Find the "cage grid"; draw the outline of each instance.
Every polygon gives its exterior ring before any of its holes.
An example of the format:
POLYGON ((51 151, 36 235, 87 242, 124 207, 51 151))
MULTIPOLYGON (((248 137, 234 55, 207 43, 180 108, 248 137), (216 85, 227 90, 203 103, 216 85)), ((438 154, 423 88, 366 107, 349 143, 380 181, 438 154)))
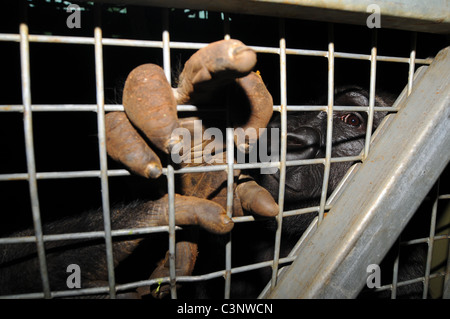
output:
MULTIPOLYGON (((423 277, 415 278, 407 280, 398 283, 399 259, 399 255, 397 255, 392 271, 393 275, 393 280, 391 284, 384 285, 376 289, 377 292, 388 290, 391 290, 391 298, 395 299, 397 295, 397 287, 405 286, 409 284, 419 283, 423 283, 423 291, 422 298, 425 299, 428 297, 429 284, 430 280, 435 278, 444 277, 445 281, 448 281, 448 265, 446 270, 442 271, 436 271, 432 273, 431 268, 433 249, 435 241, 448 239, 449 238, 448 234, 444 235, 436 235, 436 225, 437 209, 440 201, 446 200, 450 199, 449 194, 441 194, 439 190, 443 180, 439 179, 436 184, 437 191, 434 198, 428 198, 427 200, 432 201, 433 205, 430 214, 430 225, 429 236, 424 238, 420 238, 402 241, 400 237, 399 242, 399 249, 403 246, 422 244, 427 244, 427 252, 425 272, 423 277)), ((445 299, 447 296, 448 292, 444 292, 445 299)), ((408 92, 410 92, 409 87, 408 88, 408 92)))
MULTIPOLYGON (((123 111, 123 105, 105 104, 104 91, 103 46, 117 46, 161 49, 163 54, 163 67, 170 83, 171 76, 170 49, 198 50, 208 43, 180 42, 170 40, 168 9, 162 9, 163 28, 161 41, 103 38, 100 23, 94 28, 92 37, 83 37, 29 34, 26 22, 19 25, 19 34, 0 34, 0 41, 20 42, 22 93, 22 105, 0 105, 0 112, 23 112, 27 166, 27 173, 0 174, 0 182, 23 180, 28 182, 31 199, 35 236, 0 238, 0 244, 36 243, 44 292, 4 296, 0 298, 40 298, 71 297, 86 294, 108 293, 110 298, 115 298, 117 292, 158 283, 169 283, 171 288, 171 298, 177 298, 176 282, 192 282, 221 277, 225 279, 224 298, 230 298, 231 275, 269 266, 273 269, 271 281, 259 297, 265 297, 271 287, 276 286, 281 265, 292 263, 296 256, 295 251, 320 225, 326 212, 332 207, 331 200, 333 196, 326 198, 331 163, 344 162, 361 162, 369 155, 374 112, 387 111, 394 113, 398 111, 397 106, 383 107, 375 106, 377 61, 409 64, 407 95, 413 91, 414 71, 418 65, 431 65, 433 58, 416 59, 416 33, 412 31, 410 57, 382 56, 377 54, 377 29, 372 30, 372 48, 370 54, 362 54, 334 51, 333 24, 329 24, 328 51, 290 48, 286 42, 284 18, 279 18, 279 47, 249 46, 259 54, 279 55, 280 77, 280 105, 274 105, 274 111, 281 114, 281 156, 279 162, 265 163, 234 163, 234 153, 228 151, 226 164, 206 167, 190 167, 175 169, 170 165, 162 169, 168 183, 169 207, 169 222, 168 226, 111 230, 108 179, 118 176, 129 176, 129 172, 123 169, 108 169, 105 136, 104 115, 110 111, 123 111), (231 253, 231 238, 226 247, 226 263, 223 270, 202 275, 190 276, 175 276, 175 242, 176 230, 174 201, 175 191, 175 175, 203 172, 224 171, 228 172, 227 185, 227 214, 231 217, 233 198, 233 170, 266 168, 275 167, 280 170, 279 207, 273 260, 232 268, 231 253), (31 94, 29 42, 44 43, 58 43, 94 46, 95 56, 96 104, 33 104, 31 94), (33 112, 95 112, 97 116, 100 170, 78 171, 37 172, 35 162, 32 123, 33 112), (87 232, 52 235, 43 234, 36 180, 51 179, 86 178, 100 177, 104 231, 87 232), (106 245, 109 286, 62 291, 51 291, 47 272, 45 242, 84 238, 104 238, 106 245), (170 276, 162 279, 145 280, 123 284, 115 284, 112 244, 112 238, 132 234, 141 235, 166 231, 169 235, 170 276), (325 58, 328 62, 328 105, 289 105, 287 97, 286 59, 287 55, 325 58), (327 113, 326 153, 325 158, 287 161, 287 119, 291 111, 322 111, 327 113), (365 107, 334 106, 334 61, 339 58, 368 61, 370 65, 369 105, 365 107), (324 174, 320 205, 289 211, 283 211, 286 166, 323 164, 324 174), (368 119, 364 149, 359 156, 331 157, 333 111, 367 111, 368 119), (284 217, 311 213, 318 215, 288 257, 280 257, 281 226, 284 217)), ((434 201, 432 216, 432 224, 429 237, 400 243, 405 245, 428 243, 428 256, 425 276, 405 282, 395 282, 377 289, 381 291, 390 289, 394 298, 397 287, 416 282, 423 282, 424 290, 423 295, 426 299, 429 279, 445 275, 448 290, 448 272, 431 273, 430 266, 434 240, 448 239, 448 235, 435 236, 436 208, 439 200, 450 199, 450 194, 438 194, 434 201)), ((231 38, 229 16, 225 13, 224 26, 224 39, 231 38)), ((177 105, 177 111, 197 112, 197 107, 192 105, 177 105)), ((233 150, 232 130, 226 129, 227 150, 233 150)), ((232 217, 235 223, 254 221, 253 216, 232 217)), ((101 7, 96 4, 97 18, 100 19, 101 7)), ((396 265, 393 271, 395 279, 398 270, 396 265)))

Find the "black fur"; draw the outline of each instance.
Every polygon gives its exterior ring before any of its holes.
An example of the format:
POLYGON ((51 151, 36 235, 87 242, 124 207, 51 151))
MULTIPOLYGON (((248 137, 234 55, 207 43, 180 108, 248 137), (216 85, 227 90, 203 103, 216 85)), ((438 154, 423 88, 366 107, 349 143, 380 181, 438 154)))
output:
MULTIPOLYGON (((68 264, 74 263, 80 265, 81 269, 83 288, 104 285, 107 281, 107 272, 104 240, 81 240, 61 242, 50 242, 46 244, 51 290, 67 289, 66 280, 69 274, 65 271, 68 264)), ((42 291, 35 244, 2 246, 0 257, 0 294, 31 292, 42 291)), ((157 260, 163 256, 167 246, 167 238, 150 237, 141 241, 126 237, 114 241, 114 253, 118 282, 132 280, 147 279, 157 260), (141 258, 150 255, 155 258, 141 258)), ((326 112, 288 112, 287 160, 319 158, 325 157, 326 112)), ((232 234, 232 266, 236 267, 272 259, 276 223, 272 218, 251 223, 236 224, 232 234)), ((289 210, 318 205, 323 181, 323 164, 287 167, 284 210, 289 210)), ((364 147, 367 116, 366 112, 344 112, 334 111, 333 122, 332 157, 337 157, 358 155, 364 147)), ((223 269, 225 264, 224 246, 228 239, 228 235, 218 236, 202 232, 199 241, 199 254, 194 274, 203 274, 223 269)), ((256 298, 271 277, 271 267, 232 275, 231 298, 256 298)), ((154 208, 150 202, 135 201, 112 209, 112 229, 137 227, 146 221, 154 208)), ((102 216, 101 211, 87 213, 44 225, 44 234, 98 230, 102 230, 102 216)), ((286 256, 316 214, 303 214, 284 218, 281 248, 281 257, 286 256)), ((178 294, 182 298, 223 298, 224 282, 222 278, 198 283, 184 283, 178 294)), ((369 106, 369 93, 360 87, 344 87, 336 90, 334 105, 353 106, 369 106)), ((279 172, 272 175, 257 175, 254 171, 250 171, 259 184, 269 190, 275 199, 278 200, 279 172)), ((331 164, 328 193, 332 192, 348 169, 354 163, 344 162, 331 164)), ((376 96, 376 106, 391 106, 394 100, 388 95, 376 96)), ((373 129, 375 130, 387 112, 375 112, 373 129)), ((278 114, 270 123, 268 128, 280 126, 278 114)), ((33 235, 32 230, 14 234, 18 236, 33 235)), ((327 101, 317 101, 317 104, 324 105, 327 101)), ((413 272, 421 267, 414 266, 413 272)), ((416 264, 421 264, 421 259, 416 264)))
MULTIPOLYGON (((104 238, 83 239, 56 241, 50 241, 45 244, 47 265, 51 290, 68 290, 66 281, 69 275, 66 268, 71 264, 76 264, 80 266, 81 282, 81 288, 107 286, 108 278, 104 238)), ((159 259, 163 257, 167 248, 167 236, 152 235, 147 237, 137 236, 124 236, 114 239, 113 246, 114 266, 118 267, 116 273, 117 282, 126 282, 131 279, 135 280, 148 278, 159 259), (127 269, 128 260, 138 249, 146 251, 147 256, 134 264, 133 269, 127 269), (141 275, 136 278, 136 272, 141 275)), ((42 285, 35 242, 26 244, 10 244, 1 246, 0 255, 0 295, 21 293, 42 292, 42 285)), ((136 201, 123 205, 118 205, 111 210, 111 229, 122 229, 152 226, 152 221, 159 211, 158 202, 149 202, 136 201)), ((101 210, 96 210, 44 224, 43 231, 45 235, 52 235, 66 233, 98 231, 103 231, 103 215, 101 210)), ((24 231, 14 233, 9 237, 34 236, 32 228, 24 231)))
MULTIPOLYGON (((287 160, 325 158, 327 119, 326 112, 289 112, 287 123, 287 160)), ((276 220, 266 220, 248 224, 238 224, 233 231, 232 237, 233 267, 265 261, 272 259, 276 225, 276 220)), ((313 165, 291 166, 286 168, 286 180, 284 210, 290 210, 319 205, 324 169, 322 163, 313 165)), ((349 112, 333 111, 332 157, 339 157, 359 155, 363 148, 367 126, 367 112, 349 112)), ((259 270, 232 275, 231 298, 255 298, 270 279, 271 273, 270 266, 259 270)), ((207 243, 199 248, 201 252, 196 270, 199 274, 224 269, 224 250, 222 246, 226 239, 216 240, 208 238, 200 241, 200 245, 207 243)), ((283 218, 283 225, 280 257, 287 255, 316 215, 312 213, 283 218)), ((334 104, 342 106, 369 106, 369 93, 360 87, 350 86, 336 89, 334 104)), ((186 289, 191 293, 192 288, 198 297, 223 298, 223 279, 206 282, 186 289)), ((272 175, 260 174, 250 171, 259 184, 270 191, 273 197, 278 201, 279 181, 279 172, 272 175)), ((331 164, 328 192, 330 194, 353 163, 349 162, 331 164)), ((376 96, 375 106, 391 106, 395 100, 389 95, 376 96)), ((373 130, 375 130, 388 112, 374 112, 373 130)), ((268 128, 280 128, 279 115, 275 115, 268 128)), ((315 102, 319 105, 327 105, 325 100, 315 102)))

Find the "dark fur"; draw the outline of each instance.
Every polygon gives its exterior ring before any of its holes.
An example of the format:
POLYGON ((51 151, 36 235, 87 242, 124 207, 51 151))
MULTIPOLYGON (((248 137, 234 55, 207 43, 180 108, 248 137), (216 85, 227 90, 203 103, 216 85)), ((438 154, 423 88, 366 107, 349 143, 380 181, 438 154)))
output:
MULTIPOLYGON (((293 160, 319 158, 324 158, 325 154, 327 114, 323 112, 289 112, 287 123, 287 160, 293 160)), ((313 165, 291 166, 286 168, 286 181, 284 209, 289 210, 318 205, 322 188, 324 169, 322 163, 313 165)), ((361 125, 357 127, 350 126, 342 121, 341 117, 352 112, 333 111, 333 120, 332 157, 357 156, 363 149, 366 130, 367 112, 355 112, 361 119, 361 125)), ((334 105, 340 106, 369 106, 368 91, 358 87, 343 87, 336 90, 334 105)), ((331 164, 328 188, 329 195, 333 190, 353 163, 349 162, 331 164)), ((255 176, 260 185, 269 190, 275 199, 278 200, 279 172, 272 175, 263 175, 255 176)), ((295 236, 302 233, 309 223, 303 215, 296 217, 289 217, 290 222, 284 223, 286 227, 285 231, 295 236)), ((390 98, 381 98, 377 96, 376 101, 376 106, 390 106, 394 101, 390 98)), ((373 128, 376 129, 387 112, 375 112, 373 128)), ((278 114, 268 127, 280 127, 279 116, 278 114)), ((319 105, 326 105, 326 101, 318 101, 319 105)))
MULTIPOLYGON (((68 264, 75 263, 81 266, 81 270, 83 287, 103 285, 107 282, 107 272, 104 241, 100 239, 46 243, 48 266, 52 290, 67 289, 66 280, 69 274, 65 271, 68 264)), ((2 246, 0 257, 0 294, 42 291, 35 244, 2 246)), ((118 281, 147 279, 157 260, 162 257, 167 246, 167 238, 159 239, 152 236, 138 245, 138 241, 128 237, 117 240, 114 244, 114 255, 118 281), (144 252, 146 256, 153 255, 153 259, 140 259, 139 250, 144 252), (138 250, 128 257, 131 251, 138 246, 138 250)), ((320 158, 325 157, 326 112, 288 112, 288 160, 320 158)), ((269 260, 273 258, 273 247, 276 224, 273 220, 262 220, 252 223, 236 224, 233 232, 232 259, 233 267, 269 260)), ((323 165, 306 165, 286 168, 285 210, 290 210, 319 204, 323 176, 323 165)), ((354 116, 361 120, 361 125, 353 126, 344 122, 345 117, 352 112, 334 112, 333 122, 332 156, 337 157, 358 155, 363 150, 367 116, 367 112, 354 112, 354 116)), ((202 232, 199 243, 199 255, 194 274, 204 274, 224 268, 224 244, 229 236, 212 235, 202 232)), ((261 290, 270 279, 271 271, 270 266, 258 270, 232 275, 232 298, 248 298, 257 297, 261 290)), ((102 213, 97 211, 45 225, 44 234, 98 230, 102 230, 102 213)), ((135 227, 148 218, 152 208, 143 202, 134 202, 112 210, 112 221, 113 229, 135 227)), ((286 256, 316 214, 304 214, 285 218, 283 222, 283 230, 281 256, 286 256)), ((222 278, 200 283, 184 283, 178 295, 182 298, 223 298, 224 287, 222 278)), ((358 87, 346 87, 336 90, 335 105, 356 106, 365 106, 369 104, 367 91, 358 87)), ((331 193, 353 162, 332 163, 327 193, 331 193)), ((278 199, 279 173, 271 175, 254 175, 255 179, 264 187, 270 191, 274 198, 278 199)), ((392 105, 393 99, 387 95, 376 97, 376 105, 385 106, 392 105)), ((374 112, 374 130, 386 114, 385 112, 374 112)), ((268 127, 279 127, 279 118, 276 114, 268 127)), ((13 235, 20 236, 32 235, 32 230, 13 235)), ((326 101, 318 101, 317 104, 326 104, 326 101)))
MULTIPOLYGON (((287 160, 325 158, 325 145, 327 116, 326 112, 288 112, 287 129, 287 160)), ((273 258, 273 252, 276 224, 273 220, 244 224, 237 224, 232 234, 232 266, 235 267, 269 260, 273 258)), ((323 164, 287 167, 284 211, 319 205, 324 169, 323 164)), ((367 112, 343 112, 335 111, 333 117, 332 157, 358 156, 364 147, 367 117, 367 112), (361 121, 360 125, 352 126, 343 121, 347 114, 357 116, 361 121)), ((231 298, 254 298, 258 295, 271 278, 271 267, 266 267, 258 270, 232 275, 231 298)), ((287 255, 316 215, 315 213, 284 217, 280 256, 283 257, 287 255)), ((224 247, 219 247, 228 240, 216 241, 208 238, 200 241, 201 251, 196 269, 199 274, 210 272, 224 268, 224 247), (217 245, 210 245, 213 241, 217 245)), ((336 90, 334 105, 346 106, 369 106, 369 93, 360 87, 344 87, 336 90)), ((410 279, 423 273, 423 254, 416 251, 412 254, 408 253, 401 261, 399 280, 410 279), (413 263, 406 263, 407 259, 413 263)), ((191 296, 193 288, 195 296, 209 298, 222 298, 224 293, 223 278, 185 288, 191 296)), ((328 195, 332 192, 353 163, 344 162, 331 164, 328 188, 328 195)), ((274 198, 278 200, 279 182, 279 172, 272 175, 253 175, 259 184, 269 190, 274 198)), ((415 286, 398 289, 398 297, 420 297, 420 291, 415 286)), ((375 98, 375 106, 391 106, 395 101, 390 95, 384 94, 375 98)), ((374 131, 387 113, 383 112, 375 112, 373 126, 374 131)), ((269 123, 269 127, 280 127, 279 114, 269 123)), ((384 274, 392 272, 392 266, 382 266, 384 274)), ((385 263, 392 265, 393 252, 386 259, 385 263)), ((326 101, 318 101, 318 105, 326 105, 326 101)), ((371 291, 363 297, 373 297, 371 291)))
MULTIPOLYGON (((107 286, 108 278, 104 238, 52 241, 45 244, 48 270, 51 290, 68 290, 66 281, 70 273, 65 272, 69 264, 76 264, 80 266, 81 274, 81 288, 107 286)), ((148 278, 159 259, 163 257, 167 248, 167 235, 162 238, 152 235, 145 238, 134 236, 123 236, 115 239, 113 245, 114 264, 116 268, 116 279, 119 283, 139 279, 148 278), (143 249, 148 253, 147 258, 134 263, 133 270, 125 269, 132 251, 136 252, 136 248, 143 249), (135 278, 136 272, 142 275, 135 278), (158 241, 158 245, 153 244, 158 241)), ((42 292, 42 285, 35 243, 17 244, 2 245, 0 252, 0 295, 21 293, 42 292)), ((152 215, 159 210, 153 202, 147 202, 135 201, 126 205, 118 205, 111 210, 111 229, 124 229, 129 228, 151 226, 152 215)), ((45 235, 80 232, 103 231, 103 215, 101 210, 86 212, 80 215, 44 224, 43 231, 45 235)), ((34 236, 34 231, 30 229, 12 234, 11 237, 34 236)))

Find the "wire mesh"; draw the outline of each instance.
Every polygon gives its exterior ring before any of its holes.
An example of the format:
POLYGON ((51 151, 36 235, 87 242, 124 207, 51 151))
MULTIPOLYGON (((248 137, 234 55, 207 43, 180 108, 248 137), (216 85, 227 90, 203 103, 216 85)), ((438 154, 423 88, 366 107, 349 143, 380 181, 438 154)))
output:
MULTIPOLYGON (((198 281, 221 277, 225 278, 224 298, 230 298, 231 280, 233 274, 272 266, 271 286, 276 286, 279 270, 279 265, 289 263, 295 258, 295 253, 280 259, 280 246, 283 218, 288 216, 313 213, 318 215, 304 236, 319 226, 330 207, 327 196, 330 167, 332 163, 363 161, 369 152, 374 112, 382 111, 397 112, 396 107, 376 107, 375 100, 377 65, 378 61, 408 64, 408 95, 413 89, 413 74, 417 65, 432 63, 432 58, 416 59, 416 34, 412 33, 410 57, 381 56, 377 54, 377 30, 373 31, 372 48, 370 54, 361 54, 335 51, 333 32, 333 24, 329 26, 328 51, 287 48, 284 19, 279 19, 279 47, 251 46, 258 54, 279 55, 280 105, 275 105, 273 110, 281 114, 281 156, 279 161, 270 163, 233 163, 234 153, 228 152, 227 164, 204 167, 190 167, 175 169, 170 165, 162 170, 168 181, 169 207, 169 226, 132 229, 111 230, 108 178, 131 175, 128 171, 121 169, 107 169, 104 116, 107 111, 123 111, 123 105, 104 104, 103 46, 154 48, 162 50, 164 68, 167 79, 171 82, 171 49, 197 50, 208 44, 202 43, 171 41, 169 29, 169 9, 162 9, 163 28, 161 41, 103 38, 101 25, 94 28, 92 37, 83 37, 29 34, 27 23, 20 24, 19 34, 0 33, 0 41, 20 42, 23 105, 0 105, 0 112, 23 112, 27 163, 27 173, 0 174, 0 182, 23 180, 28 182, 32 205, 35 236, 18 238, 0 238, 0 244, 16 244, 36 242, 44 292, 19 295, 1 296, 12 298, 32 298, 71 297, 82 294, 109 293, 109 298, 115 298, 117 292, 157 283, 156 279, 123 284, 115 284, 112 242, 113 237, 133 234, 140 235, 166 231, 169 235, 170 277, 161 279, 158 283, 170 283, 172 299, 177 297, 176 283, 198 281), (226 247, 226 264, 224 270, 197 276, 177 276, 175 272, 175 240, 176 232, 174 203, 176 175, 224 170, 228 172, 227 214, 231 217, 233 197, 233 170, 278 167, 280 172, 278 228, 276 233, 273 260, 232 268, 231 249, 231 236, 226 247), (96 104, 33 104, 30 91, 30 42, 43 43, 59 43, 94 46, 95 54, 96 104), (32 128, 32 116, 33 112, 97 112, 100 170, 75 171, 36 172, 32 128), (49 179, 87 178, 100 177, 104 231, 51 235, 43 235, 41 222, 37 181, 49 179), (50 291, 44 243, 59 240, 93 238, 105 239, 108 270, 108 287, 89 288, 63 291, 50 291), (328 105, 288 105, 287 56, 306 56, 326 58, 328 62, 328 105), (290 111, 322 111, 327 113, 326 153, 325 158, 287 161, 287 121, 290 111), (336 59, 362 60, 370 62, 370 104, 366 107, 334 106, 334 63, 336 59), (286 166, 323 164, 324 174, 320 205, 292 211, 284 211, 284 202, 286 166), (369 115, 363 154, 357 156, 332 158, 332 153, 333 111, 365 111, 369 115)), ((404 282, 396 282, 396 269, 394 269, 394 282, 377 290, 392 290, 391 296, 395 297, 396 287, 416 282, 423 282, 423 297, 427 298, 430 279, 446 276, 448 282, 448 272, 431 273, 431 257, 434 241, 448 239, 448 235, 435 236, 436 210, 439 200, 447 200, 450 195, 438 194, 434 201, 429 237, 408 242, 402 242, 401 245, 414 244, 426 242, 428 246, 426 272, 423 277, 404 282)), ((224 38, 231 38, 229 15, 225 14, 224 25, 224 38)), ((178 111, 197 112, 197 107, 192 105, 178 105, 178 111)), ((233 217, 235 223, 251 222, 255 219, 251 216, 233 217)), ((227 149, 233 149, 232 131, 227 130, 227 149)), ((305 241, 303 236, 299 243, 305 241)))

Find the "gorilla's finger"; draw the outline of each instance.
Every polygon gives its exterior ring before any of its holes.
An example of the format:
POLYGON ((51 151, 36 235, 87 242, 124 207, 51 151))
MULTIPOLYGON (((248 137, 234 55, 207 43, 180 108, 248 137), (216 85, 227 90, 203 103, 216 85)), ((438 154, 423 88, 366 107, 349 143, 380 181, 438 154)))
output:
POLYGON ((124 86, 123 99, 123 103, 126 114, 132 123, 148 137, 150 141, 154 144, 161 150, 168 153, 173 145, 180 141, 171 139, 173 130, 178 127, 178 120, 176 108, 177 104, 170 85, 167 80, 161 67, 153 64, 145 64, 135 68, 128 76, 124 86))
POLYGON ((226 215, 226 211, 218 204, 209 200, 188 196, 182 196, 180 195, 175 197, 175 212, 176 210, 175 219, 177 225, 192 225, 196 224, 213 233, 222 234, 230 232, 234 225, 233 221, 226 215))
POLYGON ((230 40, 223 40, 212 43, 194 53, 191 57, 185 64, 184 68, 179 78, 179 84, 175 92, 178 104, 195 103, 205 98, 205 96, 210 97, 214 90, 237 78, 245 76, 252 70, 256 63, 256 53, 240 41, 232 39, 230 40))
POLYGON ((115 160, 125 165, 131 171, 136 174, 149 178, 156 178, 160 176, 162 172, 162 166, 159 158, 151 149, 129 121, 125 113, 121 112, 112 112, 105 115, 106 145, 108 154, 115 160))
POLYGON ((277 215, 279 211, 278 205, 277 204, 270 193, 265 189, 257 184, 254 180, 249 179, 242 182, 236 187, 236 193, 239 197, 241 202, 242 207, 246 210, 252 213, 260 216, 269 217, 273 217, 277 215))
MULTIPOLYGON (((230 232, 234 225, 232 219, 228 217, 224 208, 220 205, 212 201, 191 196, 177 195, 176 193, 175 198, 175 224, 180 226, 185 225, 197 225, 212 233, 223 234, 230 232)), ((151 223, 157 226, 168 225, 168 196, 166 195, 155 203, 159 205, 159 209, 153 205, 149 212, 151 214, 156 214, 157 218, 152 218, 151 223)))
MULTIPOLYGON (((271 95, 268 91, 260 75, 252 72, 246 76, 236 80, 237 83, 243 90, 248 99, 250 110, 250 116, 248 121, 242 128, 245 135, 246 139, 239 139, 239 135, 235 133, 235 143, 239 150, 245 153, 249 151, 250 145, 254 144, 264 131, 266 128, 273 114, 273 100, 271 95), (254 128, 255 132, 253 132, 247 128, 254 128)), ((236 133, 240 132, 236 129, 236 133)))
MULTIPOLYGON (((198 253, 197 249, 198 245, 196 243, 184 241, 176 243, 175 263, 176 273, 177 276, 188 276, 192 274, 194 268, 198 253)), ((151 275, 149 279, 154 279, 168 277, 170 276, 169 252, 167 252, 164 259, 159 262, 158 265, 151 275)), ((152 286, 151 291, 152 296, 158 299, 161 299, 170 294, 170 284, 159 284, 155 286, 152 286)), ((148 294, 144 292, 145 286, 144 289, 138 290, 142 295, 148 294)))

